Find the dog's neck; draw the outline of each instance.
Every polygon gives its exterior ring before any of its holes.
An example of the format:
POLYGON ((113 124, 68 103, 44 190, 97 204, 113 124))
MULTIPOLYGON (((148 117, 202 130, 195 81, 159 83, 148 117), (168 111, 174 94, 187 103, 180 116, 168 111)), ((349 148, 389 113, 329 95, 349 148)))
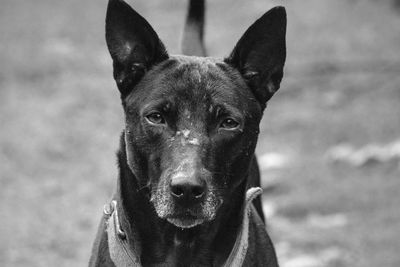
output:
MULTIPOLYGON (((244 202, 242 198, 232 198, 232 201, 221 206, 216 218, 211 222, 200 225, 190 229, 183 230, 158 217, 149 199, 148 193, 144 190, 139 190, 139 186, 136 178, 129 167, 127 163, 124 144, 122 141, 119 153, 118 151, 119 175, 116 197, 117 202, 122 204, 119 208, 120 219, 122 228, 127 234, 128 238, 128 242, 134 250, 140 254, 141 261, 144 266, 156 266, 162 263, 167 263, 175 266, 179 263, 185 265, 222 265, 228 256, 234 244, 240 226, 242 210, 244 202)), ((245 181, 234 193, 235 195, 244 196, 246 187, 245 181)))

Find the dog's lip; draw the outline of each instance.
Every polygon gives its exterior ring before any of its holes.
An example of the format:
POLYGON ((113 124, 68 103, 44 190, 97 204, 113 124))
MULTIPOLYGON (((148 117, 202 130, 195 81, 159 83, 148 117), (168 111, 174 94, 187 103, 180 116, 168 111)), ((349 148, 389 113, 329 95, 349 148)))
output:
POLYGON ((205 220, 196 216, 187 215, 183 215, 181 216, 172 216, 167 218, 167 221, 177 227, 184 229, 192 228, 203 223, 205 220))

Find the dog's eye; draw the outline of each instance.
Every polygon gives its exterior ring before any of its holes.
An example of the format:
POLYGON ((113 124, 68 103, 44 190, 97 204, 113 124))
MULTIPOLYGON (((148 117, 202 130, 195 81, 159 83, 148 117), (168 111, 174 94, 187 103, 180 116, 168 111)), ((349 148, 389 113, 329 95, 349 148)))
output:
POLYGON ((220 127, 225 129, 230 130, 236 129, 239 125, 239 123, 233 119, 231 118, 227 118, 223 120, 220 126, 220 127))
POLYGON ((165 122, 165 120, 162 115, 158 112, 153 112, 155 113, 152 113, 146 116, 146 118, 150 123, 157 124, 164 124, 165 122))

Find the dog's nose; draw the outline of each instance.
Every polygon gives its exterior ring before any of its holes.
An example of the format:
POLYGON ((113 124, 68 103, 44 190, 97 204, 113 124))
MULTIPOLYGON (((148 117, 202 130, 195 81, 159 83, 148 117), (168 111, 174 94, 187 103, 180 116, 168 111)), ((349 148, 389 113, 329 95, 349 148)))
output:
POLYGON ((171 195, 177 200, 178 200, 183 204, 190 205, 195 203, 201 201, 205 193, 205 188, 206 190, 205 184, 200 181, 190 179, 180 178, 177 177, 171 181, 170 188, 171 195))

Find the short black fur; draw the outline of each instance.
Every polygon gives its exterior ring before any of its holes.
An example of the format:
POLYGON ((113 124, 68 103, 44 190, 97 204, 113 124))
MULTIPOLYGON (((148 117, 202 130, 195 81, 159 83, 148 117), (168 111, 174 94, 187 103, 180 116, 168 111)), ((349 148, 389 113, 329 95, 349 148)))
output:
MULTIPOLYGON (((245 195, 247 188, 260 185, 260 175, 254 153, 259 133, 259 125, 266 103, 280 86, 286 54, 285 42, 286 14, 283 7, 273 8, 253 24, 241 38, 228 58, 224 60, 186 56, 169 56, 163 44, 148 22, 122 0, 109 0, 106 21, 106 40, 113 62, 115 79, 120 92, 125 115, 125 128, 121 136, 118 154, 119 175, 114 199, 119 203, 118 210, 122 228, 126 233, 131 249, 139 243, 141 252, 139 256, 142 266, 222 266, 229 256, 241 228, 245 195)), ((260 198, 258 198, 250 215, 248 247, 242 266, 278 266, 274 249, 265 228, 260 198)), ((90 266, 114 266, 109 251, 105 221, 103 217, 93 248, 90 266)), ((192 20, 202 24, 197 15, 204 13, 204 1, 200 11, 191 10, 188 21, 192 20)))

